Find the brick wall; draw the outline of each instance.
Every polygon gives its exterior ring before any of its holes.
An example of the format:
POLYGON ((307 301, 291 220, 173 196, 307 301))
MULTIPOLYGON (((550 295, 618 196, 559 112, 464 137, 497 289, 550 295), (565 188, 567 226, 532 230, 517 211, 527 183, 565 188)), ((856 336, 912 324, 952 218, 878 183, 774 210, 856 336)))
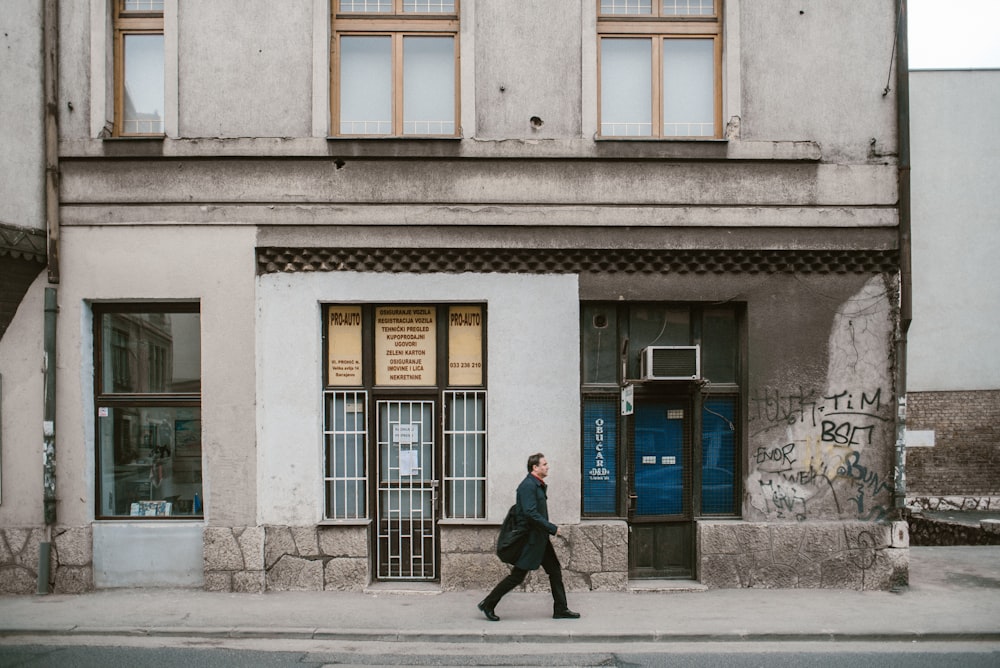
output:
POLYGON ((911 430, 933 430, 935 434, 935 447, 920 447, 907 449, 906 471, 908 495, 949 496, 1000 496, 1000 390, 985 391, 917 392, 907 394, 907 428, 911 430))

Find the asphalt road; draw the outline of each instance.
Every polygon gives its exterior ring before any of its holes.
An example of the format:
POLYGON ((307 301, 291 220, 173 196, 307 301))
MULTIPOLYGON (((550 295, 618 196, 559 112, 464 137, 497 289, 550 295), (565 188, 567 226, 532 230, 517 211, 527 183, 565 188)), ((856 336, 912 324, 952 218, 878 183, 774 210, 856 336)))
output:
POLYGON ((34 668, 56 666, 63 668, 197 668, 204 666, 211 668, 357 666, 669 666, 673 668, 815 668, 833 666, 840 668, 995 668, 1000 665, 1000 643, 955 641, 891 643, 883 642, 838 643, 834 642, 625 643, 616 646, 515 644, 500 647, 486 644, 443 644, 421 643, 418 647, 399 643, 333 643, 316 641, 268 640, 211 642, 158 638, 78 639, 81 644, 66 645, 63 640, 50 644, 39 638, 34 644, 4 640, 0 647, 0 666, 7 668, 34 668))

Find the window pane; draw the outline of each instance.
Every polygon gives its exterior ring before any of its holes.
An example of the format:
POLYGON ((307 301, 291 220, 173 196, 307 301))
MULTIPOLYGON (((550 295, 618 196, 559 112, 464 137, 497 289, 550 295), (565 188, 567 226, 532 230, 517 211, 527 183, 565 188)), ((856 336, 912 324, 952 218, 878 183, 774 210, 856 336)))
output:
POLYGON ((404 0, 403 7, 403 12, 426 13, 455 13, 455 0, 404 0))
POLYGON ((387 36, 345 36, 340 39, 341 52, 340 65, 340 134, 392 134, 392 53, 391 38, 387 36))
POLYGON ((702 352, 703 375, 712 383, 737 383, 738 333, 736 314, 732 309, 706 309, 703 316, 702 352))
POLYGON ((620 407, 617 395, 609 397, 589 397, 584 400, 583 415, 583 511, 585 515, 615 515, 617 508, 617 423, 620 407))
POLYGON ((652 12, 652 0, 601 0, 600 13, 608 15, 650 15, 652 12))
POLYGON ((691 344, 690 321, 690 311, 686 308, 675 308, 659 306, 645 306, 639 305, 630 309, 629 334, 630 341, 629 354, 629 377, 635 378, 639 377, 640 368, 639 357, 642 349, 648 346, 685 346, 691 344))
POLYGON ((102 354, 102 393, 200 393, 200 316, 196 313, 104 313, 101 318, 102 354))
POLYGON ((126 34, 124 38, 124 91, 122 133, 129 134, 163 133, 164 85, 164 55, 162 34, 126 34))
POLYGON ((392 0, 339 0, 339 12, 344 13, 390 13, 392 10, 392 0))
POLYGON ((652 44, 650 39, 601 38, 601 134, 605 136, 652 136, 651 48, 652 44))
POLYGON ((588 384, 602 383, 617 384, 618 380, 619 352, 617 338, 617 313, 615 305, 588 305, 583 307, 582 335, 583 347, 583 383, 588 384))
POLYGON ((485 518, 485 499, 486 413, 486 393, 481 391, 469 392, 445 392, 447 420, 445 427, 445 483, 447 506, 447 516, 451 518, 485 518))
POLYGON ((662 0, 662 16, 678 16, 703 15, 711 16, 715 14, 714 5, 714 0, 662 0))
POLYGON ((324 394, 324 413, 326 512, 326 518, 353 519, 366 517, 367 476, 366 471, 367 430, 366 418, 367 396, 364 392, 328 392, 324 394))
POLYGON ((404 73, 403 92, 404 134, 436 134, 453 135, 455 131, 455 66, 453 37, 405 37, 403 41, 404 73))
POLYGON ((726 397, 706 400, 703 406, 702 433, 702 514, 735 514, 735 487, 736 402, 735 398, 726 397))
POLYGON ((163 11, 163 0, 125 0, 124 7, 124 11, 163 11))
POLYGON ((98 426, 98 441, 100 469, 100 515, 105 516, 167 516, 203 514, 201 443, 201 414, 199 408, 133 407, 99 407, 98 426))
POLYGON ((714 113, 714 42, 710 39, 665 39, 663 45, 663 136, 715 136, 714 113))

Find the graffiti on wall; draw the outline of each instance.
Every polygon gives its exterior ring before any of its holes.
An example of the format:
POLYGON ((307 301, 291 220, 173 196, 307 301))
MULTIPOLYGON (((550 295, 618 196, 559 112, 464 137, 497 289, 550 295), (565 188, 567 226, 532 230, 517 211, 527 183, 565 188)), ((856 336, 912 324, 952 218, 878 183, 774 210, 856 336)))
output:
POLYGON ((749 459, 745 490, 751 510, 772 519, 852 519, 875 521, 884 518, 892 504, 895 399, 893 395, 892 372, 895 285, 890 277, 872 277, 850 298, 840 303, 832 321, 824 352, 828 363, 825 376, 819 383, 790 386, 771 384, 752 389, 748 397, 749 459))
MULTIPOLYGON (((752 441, 770 440, 767 435, 776 431, 787 438, 753 448, 750 454, 753 475, 750 482, 760 489, 758 500, 765 504, 762 510, 775 518, 806 520, 810 515, 810 504, 822 499, 832 503, 837 515, 869 520, 881 518, 886 513, 887 497, 892 491, 892 479, 868 463, 865 455, 884 437, 886 425, 891 425, 891 416, 881 388, 825 393, 798 388, 789 392, 766 387, 750 397, 748 422, 752 441)), ((747 489, 753 495, 753 487, 747 489)))

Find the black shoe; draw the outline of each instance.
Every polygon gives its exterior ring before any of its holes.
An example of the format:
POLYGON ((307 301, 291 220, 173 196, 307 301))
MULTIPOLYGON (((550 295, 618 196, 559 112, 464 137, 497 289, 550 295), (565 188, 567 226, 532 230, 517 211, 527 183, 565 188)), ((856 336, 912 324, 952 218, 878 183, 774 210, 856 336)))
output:
POLYGON ((573 611, 569 609, 565 609, 565 610, 554 612, 553 617, 555 619, 577 619, 581 617, 580 613, 573 611))
POLYGON ((485 599, 476 605, 480 611, 482 611, 486 618, 490 621, 499 621, 500 619, 495 613, 493 608, 487 606, 485 599))

